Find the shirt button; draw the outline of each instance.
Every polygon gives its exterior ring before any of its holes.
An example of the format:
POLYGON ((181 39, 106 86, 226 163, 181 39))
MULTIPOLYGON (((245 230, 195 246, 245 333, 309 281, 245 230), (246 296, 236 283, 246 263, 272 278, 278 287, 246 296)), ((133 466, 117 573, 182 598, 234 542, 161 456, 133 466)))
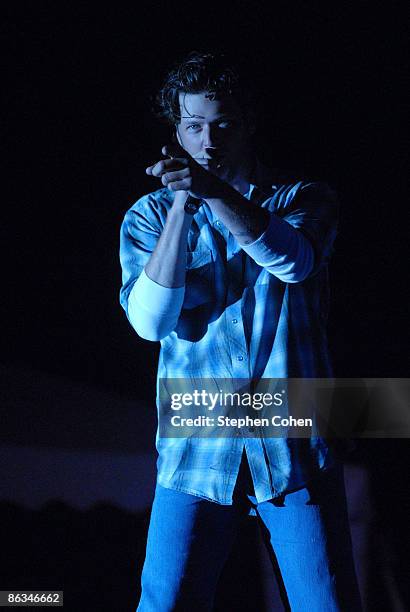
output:
POLYGON ((244 359, 242 355, 238 355, 237 358, 238 361, 243 361, 243 359, 244 359))
POLYGON ((220 221, 216 221, 216 223, 217 227, 221 227, 221 222, 220 221))
POLYGON ((233 318, 231 322, 234 324, 237 324, 238 322, 239 321, 235 318, 233 318))

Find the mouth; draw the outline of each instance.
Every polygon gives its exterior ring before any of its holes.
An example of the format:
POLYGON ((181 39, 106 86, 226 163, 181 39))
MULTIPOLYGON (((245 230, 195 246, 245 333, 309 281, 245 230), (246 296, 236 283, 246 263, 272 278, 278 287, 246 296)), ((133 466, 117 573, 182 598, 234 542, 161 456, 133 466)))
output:
POLYGON ((224 156, 218 156, 213 158, 209 157, 200 157, 195 159, 200 160, 201 160, 200 163, 202 163, 207 166, 218 169, 219 168, 223 166, 224 162, 224 156))

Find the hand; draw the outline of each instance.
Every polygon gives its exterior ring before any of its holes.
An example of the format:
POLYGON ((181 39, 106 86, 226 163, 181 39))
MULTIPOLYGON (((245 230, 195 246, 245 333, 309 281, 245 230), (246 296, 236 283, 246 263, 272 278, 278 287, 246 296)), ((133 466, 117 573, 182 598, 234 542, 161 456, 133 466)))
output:
POLYGON ((162 147, 162 153, 170 158, 160 161, 153 165, 146 168, 146 174, 161 178, 162 184, 172 191, 186 191, 194 197, 202 199, 220 197, 226 185, 222 180, 212 173, 212 160, 201 158, 194 159, 190 154, 177 144, 162 147))

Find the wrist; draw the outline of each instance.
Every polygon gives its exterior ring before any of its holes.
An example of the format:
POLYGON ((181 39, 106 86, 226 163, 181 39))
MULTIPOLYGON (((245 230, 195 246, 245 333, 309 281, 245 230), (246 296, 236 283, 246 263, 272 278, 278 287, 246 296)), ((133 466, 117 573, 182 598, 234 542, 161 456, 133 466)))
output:
POLYGON ((172 222, 172 226, 185 226, 189 227, 192 220, 192 216, 185 211, 184 207, 186 199, 188 194, 186 194, 186 198, 181 199, 173 203, 168 213, 168 217, 172 222))
POLYGON ((174 211, 181 213, 184 211, 184 206, 187 200, 189 193, 186 191, 177 190, 175 193, 174 199, 172 205, 171 210, 174 211))

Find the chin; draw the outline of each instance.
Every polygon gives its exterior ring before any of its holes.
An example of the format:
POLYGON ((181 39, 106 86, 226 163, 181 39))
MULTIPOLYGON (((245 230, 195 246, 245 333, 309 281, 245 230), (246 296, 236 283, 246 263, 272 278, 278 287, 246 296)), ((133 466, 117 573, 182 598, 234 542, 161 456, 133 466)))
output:
POLYGON ((222 163, 221 167, 216 170, 217 173, 219 177, 225 179, 223 180, 229 181, 234 179, 236 175, 236 173, 235 169, 228 165, 222 163))

